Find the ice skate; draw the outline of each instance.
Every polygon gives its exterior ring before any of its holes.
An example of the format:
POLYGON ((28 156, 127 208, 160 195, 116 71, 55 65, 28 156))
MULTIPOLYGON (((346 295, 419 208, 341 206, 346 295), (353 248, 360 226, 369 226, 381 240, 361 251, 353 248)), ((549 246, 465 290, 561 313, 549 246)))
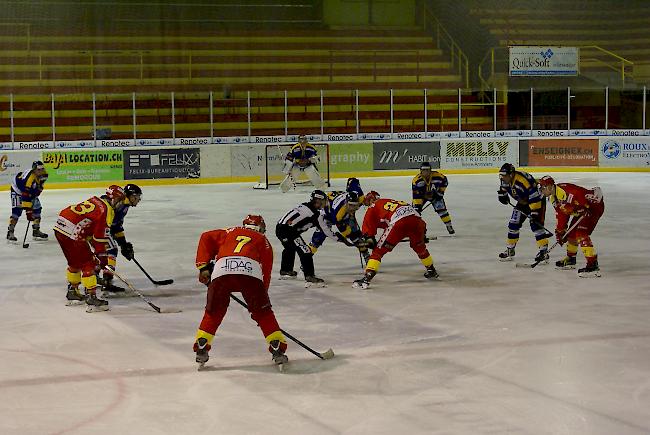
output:
POLYGON ((34 240, 39 240, 43 241, 48 240, 48 234, 44 233, 45 232, 40 231, 40 228, 34 227, 33 229, 32 236, 34 240))
POLYGON ((427 271, 424 273, 424 277, 430 280, 435 280, 440 277, 433 265, 427 267, 427 271))
POLYGON ((449 235, 451 236, 455 235, 455 231, 452 225, 451 224, 447 224, 446 227, 449 235))
POLYGON ((590 264, 588 263, 585 268, 580 268, 578 271, 578 276, 582 278, 602 277, 601 276, 599 266, 597 261, 594 262, 590 264))
POLYGON ((499 254, 499 260, 503 262, 507 261, 511 261, 514 259, 515 253, 515 248, 513 247, 507 247, 505 251, 499 254))
POLYGON ((113 284, 112 279, 107 279, 105 278, 101 280, 101 284, 102 296, 110 298, 123 297, 130 296, 132 292, 129 292, 124 288, 113 284))
POLYGON ((352 287, 356 289, 368 289, 370 285, 370 280, 366 277, 364 276, 363 278, 353 281, 352 287))
POLYGON ((305 276, 305 288, 313 287, 316 288, 322 288, 327 287, 323 279, 320 278, 312 275, 313 276, 305 276))
POLYGON ((269 343, 271 349, 273 362, 278 366, 278 369, 281 373, 284 369, 284 364, 288 364, 288 357, 284 354, 284 350, 281 349, 280 342, 279 340, 274 340, 269 343))
POLYGON ((281 269, 280 274, 280 280, 285 280, 296 279, 297 275, 297 272, 292 270, 293 271, 282 271, 281 269))
POLYGON ((199 371, 209 359, 209 355, 208 353, 211 348, 211 346, 208 342, 206 338, 202 337, 195 342, 193 347, 196 354, 196 361, 199 365, 199 371))
POLYGON ((539 264, 548 264, 549 258, 548 250, 546 249, 540 249, 536 256, 535 257, 534 261, 539 264))
POLYGON ((89 293, 86 297, 86 301, 87 307, 86 312, 90 313, 94 312, 105 311, 109 311, 108 301, 99 298, 93 293, 89 293))
POLYGON ((85 296, 79 290, 77 286, 73 286, 72 284, 68 284, 68 289, 66 295, 66 306, 75 306, 82 305, 85 301, 85 296))
POLYGON ((574 256, 571 257, 567 256, 561 260, 558 260, 555 264, 556 269, 563 270, 571 270, 576 268, 576 257, 574 256))
POLYGON ((7 232, 7 234, 6 239, 10 242, 17 242, 17 239, 14 233, 14 231, 13 229, 9 229, 7 232))

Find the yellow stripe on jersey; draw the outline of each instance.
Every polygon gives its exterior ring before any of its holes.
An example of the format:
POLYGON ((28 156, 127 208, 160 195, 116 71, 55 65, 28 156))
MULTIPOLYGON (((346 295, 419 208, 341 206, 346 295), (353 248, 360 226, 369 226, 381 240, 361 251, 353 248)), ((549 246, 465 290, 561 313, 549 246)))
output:
POLYGON ((71 270, 66 270, 66 277, 68 282, 74 286, 78 285, 81 281, 81 273, 80 271, 74 272, 69 271, 71 270))
POLYGON ((423 259, 420 259, 422 263, 425 267, 429 267, 429 266, 433 265, 433 260, 431 255, 429 255, 429 256, 423 259))
POLYGON ((369 270, 376 271, 374 272, 378 271, 381 263, 379 260, 374 259, 370 259, 367 263, 366 269, 369 270))

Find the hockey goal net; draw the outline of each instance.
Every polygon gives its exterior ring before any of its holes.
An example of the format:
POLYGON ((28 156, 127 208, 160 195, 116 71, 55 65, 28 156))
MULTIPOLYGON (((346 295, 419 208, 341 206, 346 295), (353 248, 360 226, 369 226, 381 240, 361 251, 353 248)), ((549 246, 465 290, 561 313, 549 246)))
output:
MULTIPOLYGON (((256 189, 268 189, 271 187, 280 185, 286 175, 282 172, 286 155, 291 149, 294 144, 267 144, 264 149, 263 158, 264 163, 259 182, 253 186, 256 189)), ((325 181, 328 187, 330 186, 330 149, 328 143, 310 143, 315 147, 319 161, 316 166, 322 179, 325 181)), ((306 185, 311 186, 312 184, 306 175, 301 173, 299 179, 295 180, 297 185, 306 185)))

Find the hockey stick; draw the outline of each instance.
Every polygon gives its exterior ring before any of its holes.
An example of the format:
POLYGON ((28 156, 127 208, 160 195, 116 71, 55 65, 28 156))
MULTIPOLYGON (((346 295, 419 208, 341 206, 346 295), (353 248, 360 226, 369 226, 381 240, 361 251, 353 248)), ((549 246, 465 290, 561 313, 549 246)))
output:
POLYGON ((179 309, 162 309, 149 300, 149 299, 136 289, 124 278, 118 274, 115 270, 104 265, 103 269, 113 274, 125 284, 138 296, 158 313, 176 313, 183 311, 179 309))
MULTIPOLYGON (((318 352, 309 347, 293 336, 282 329, 279 330, 287 337, 306 350, 323 360, 330 359, 334 357, 334 353, 331 348, 324 352, 318 352)), ((246 303, 238 298, 232 294, 230 294, 230 297, 242 306, 247 309, 249 308, 246 303)))
POLYGON ((22 247, 25 248, 29 248, 30 244, 26 242, 27 235, 31 224, 31 221, 28 221, 28 225, 27 225, 23 241, 22 247))
MULTIPOLYGON (((529 215, 518 209, 517 210, 516 204, 513 204, 508 198, 508 204, 518 211, 527 218, 532 221, 531 217, 529 215)), ((545 227, 543 225, 536 221, 533 221, 536 223, 541 226, 541 227, 545 232, 551 236, 554 234, 545 227)))
POLYGON ((139 263, 135 258, 134 256, 133 258, 132 258, 135 263, 151 282, 155 285, 160 285, 160 286, 172 284, 175 281, 172 279, 158 280, 154 280, 139 263))
MULTIPOLYGON (((573 225, 567 230, 563 238, 562 237, 562 242, 564 242, 569 233, 574 229, 575 229, 585 216, 583 215, 575 221, 573 225)), ((543 261, 546 261, 544 260, 539 260, 541 261, 536 261, 532 264, 518 263, 514 266, 519 267, 527 267, 534 268, 543 261)), ((549 252, 555 248, 559 243, 559 241, 557 241, 546 251, 549 252)))

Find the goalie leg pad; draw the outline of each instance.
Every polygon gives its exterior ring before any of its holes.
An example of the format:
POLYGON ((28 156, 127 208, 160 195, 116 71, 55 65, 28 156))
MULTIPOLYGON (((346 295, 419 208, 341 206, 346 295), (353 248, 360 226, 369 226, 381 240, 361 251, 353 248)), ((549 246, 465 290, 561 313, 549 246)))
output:
POLYGON ((313 185, 316 189, 322 189, 324 186, 326 184, 313 164, 304 168, 304 172, 310 180, 313 185))

